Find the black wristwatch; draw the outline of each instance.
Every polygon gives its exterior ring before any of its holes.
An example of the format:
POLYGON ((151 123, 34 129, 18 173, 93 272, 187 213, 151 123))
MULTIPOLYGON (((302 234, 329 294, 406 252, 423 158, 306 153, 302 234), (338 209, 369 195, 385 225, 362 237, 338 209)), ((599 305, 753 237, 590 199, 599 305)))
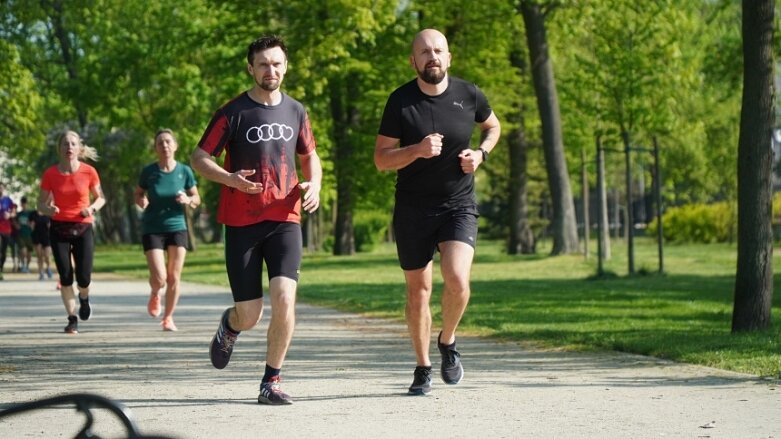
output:
POLYGON ((485 149, 481 148, 479 148, 479 149, 482 154, 482 161, 485 162, 487 161, 488 153, 485 149))

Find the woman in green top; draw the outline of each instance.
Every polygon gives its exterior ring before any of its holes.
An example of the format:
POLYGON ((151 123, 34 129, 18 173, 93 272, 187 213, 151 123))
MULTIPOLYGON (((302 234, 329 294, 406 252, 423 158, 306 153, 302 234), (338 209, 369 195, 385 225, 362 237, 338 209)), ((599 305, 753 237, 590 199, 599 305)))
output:
POLYGON ((147 307, 148 313, 155 318, 161 314, 161 305, 160 292, 165 287, 165 311, 161 324, 164 331, 177 331, 173 319, 173 313, 179 298, 179 290, 180 278, 188 245, 187 223, 185 217, 185 206, 197 207, 201 202, 192 168, 175 160, 175 153, 179 145, 171 129, 162 129, 155 134, 154 147, 159 160, 143 168, 135 194, 135 203, 144 210, 142 218, 142 242, 150 273, 149 280, 151 291, 147 307))

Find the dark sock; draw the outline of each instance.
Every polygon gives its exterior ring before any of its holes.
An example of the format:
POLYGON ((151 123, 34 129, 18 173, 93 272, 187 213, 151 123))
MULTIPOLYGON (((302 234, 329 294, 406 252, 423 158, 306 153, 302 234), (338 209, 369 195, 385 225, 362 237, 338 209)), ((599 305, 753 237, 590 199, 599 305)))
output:
POLYGON ((452 344, 448 345, 443 344, 441 341, 441 331, 438 337, 438 343, 440 346, 450 350, 455 350, 456 344, 455 339, 454 342, 452 344))
POLYGON ((240 331, 237 331, 233 329, 230 325, 229 320, 229 318, 226 318, 224 323, 227 330, 237 335, 240 334, 240 331))
POLYGON ((76 316, 70 316, 69 314, 68 319, 69 323, 71 322, 78 321, 78 317, 76 316))
POLYGON ((280 374, 281 370, 282 369, 279 369, 273 368, 266 364, 265 369, 265 373, 262 379, 262 383, 264 383, 269 382, 271 378, 280 374))

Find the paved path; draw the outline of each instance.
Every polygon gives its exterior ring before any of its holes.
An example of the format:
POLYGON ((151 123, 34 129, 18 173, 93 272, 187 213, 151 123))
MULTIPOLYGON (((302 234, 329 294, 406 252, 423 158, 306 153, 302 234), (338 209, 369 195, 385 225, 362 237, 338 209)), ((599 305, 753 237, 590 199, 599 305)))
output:
MULTIPOLYGON (((59 295, 51 281, 39 282, 30 275, 8 275, 0 285, 0 411, 18 403, 70 392, 94 392, 127 405, 143 434, 164 434, 182 438, 518 438, 781 438, 781 384, 749 376, 624 354, 581 354, 526 350, 514 345, 467 337, 458 338, 466 373, 458 386, 446 386, 436 379, 433 393, 425 398, 405 396, 415 364, 404 326, 299 304, 297 329, 283 373, 283 388, 297 400, 292 406, 272 407, 257 405, 256 396, 264 352, 267 314, 259 328, 242 334, 230 365, 224 371, 213 370, 208 359, 208 345, 222 310, 230 304, 230 296, 223 288, 185 283, 176 321, 180 331, 163 333, 158 323, 146 315, 146 283, 99 276, 93 283, 94 318, 81 324, 78 336, 61 333, 66 321, 59 295)), ((73 437, 84 420, 70 407, 61 406, 0 419, 0 438, 29 438, 73 437)), ((113 415, 101 411, 96 418, 96 433, 114 438, 123 430, 113 415)))

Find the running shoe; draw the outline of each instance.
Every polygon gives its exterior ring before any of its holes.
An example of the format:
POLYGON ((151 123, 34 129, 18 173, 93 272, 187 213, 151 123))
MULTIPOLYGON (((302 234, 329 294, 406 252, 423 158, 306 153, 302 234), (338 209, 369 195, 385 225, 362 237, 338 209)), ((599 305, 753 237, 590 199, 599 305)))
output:
POLYGON ((92 314, 92 309, 90 304, 89 297, 83 299, 79 296, 79 301, 80 305, 79 314, 80 319, 83 321, 89 320, 92 314))
POLYGON ((258 398, 258 403, 272 405, 288 405, 293 403, 292 398, 281 390, 280 385, 281 380, 278 374, 275 376, 271 377, 269 381, 260 384, 260 392, 258 398))
POLYGON ((51 268, 47 268, 47 276, 50 280, 52 278, 53 274, 51 268))
POLYGON ((174 332, 178 330, 178 329, 174 323, 172 317, 167 317, 162 320, 161 323, 164 332, 165 331, 169 331, 174 332))
POLYGON ((43 273, 39 273, 39 281, 43 281, 44 279, 44 275, 43 273))
POLYGON ((77 326, 78 318, 75 316, 68 316, 68 325, 64 328, 64 332, 70 334, 77 334, 78 330, 77 326))
POLYGON ((227 308, 223 313, 217 330, 210 344, 209 354, 213 366, 218 369, 222 369, 226 367, 230 360, 234 345, 240 333, 231 331, 228 324, 229 315, 231 308, 227 308))
POLYGON ((417 366, 414 371, 414 377, 413 382, 409 388, 408 395, 425 395, 431 392, 432 388, 431 368, 427 367, 417 366))
POLYGON ((147 307, 148 312, 151 317, 156 318, 160 315, 161 311, 161 300, 159 294, 151 294, 148 302, 147 307))
MULTIPOLYGON (((463 377, 463 368, 460 359, 460 353, 455 348, 455 341, 450 348, 440 342, 438 337, 437 342, 438 348, 442 356, 441 371, 442 380, 447 384, 458 384, 463 377)), ((441 338, 441 333, 439 335, 441 338)))

